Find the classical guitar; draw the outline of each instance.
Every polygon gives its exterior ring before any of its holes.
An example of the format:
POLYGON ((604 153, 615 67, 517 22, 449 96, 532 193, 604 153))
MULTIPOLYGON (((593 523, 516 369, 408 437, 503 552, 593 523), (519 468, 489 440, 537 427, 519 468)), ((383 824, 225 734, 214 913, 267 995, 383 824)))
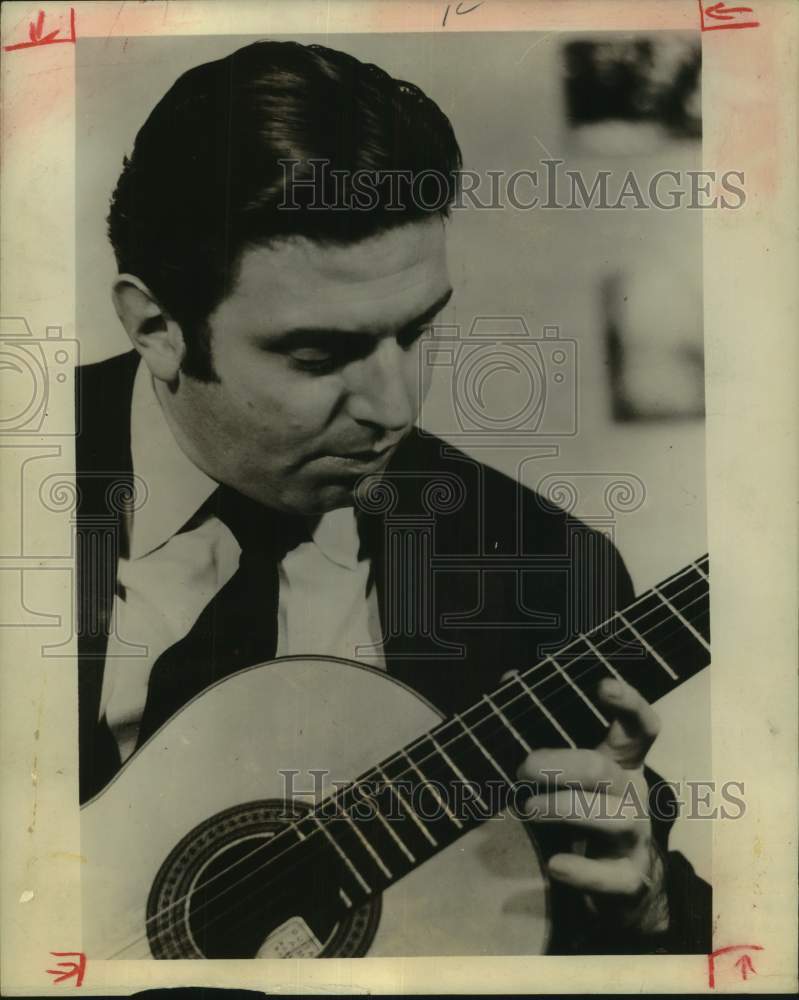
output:
POLYGON ((604 624, 508 680, 465 711, 446 719, 420 697, 382 672, 342 660, 290 657, 239 671, 199 694, 145 743, 82 812, 83 950, 96 959, 381 956, 456 954, 531 954, 541 949, 546 931, 546 896, 528 829, 510 809, 514 770, 533 746, 595 746, 609 724, 595 701, 595 684, 605 676, 622 677, 653 703, 710 663, 708 562, 705 556, 649 591, 604 624), (469 794, 468 809, 450 793, 469 794))

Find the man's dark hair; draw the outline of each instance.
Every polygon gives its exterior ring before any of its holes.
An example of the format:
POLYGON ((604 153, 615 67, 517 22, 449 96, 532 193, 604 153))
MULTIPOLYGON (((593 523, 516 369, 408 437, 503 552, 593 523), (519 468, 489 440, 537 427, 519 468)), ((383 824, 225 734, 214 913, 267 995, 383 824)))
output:
POLYGON ((456 192, 461 154, 448 117, 419 89, 347 54, 321 46, 262 40, 184 73, 160 100, 137 135, 131 157, 126 159, 111 202, 108 230, 120 272, 132 273, 146 283, 165 311, 181 325, 188 345, 183 370, 197 378, 214 380, 207 318, 233 289, 242 252, 284 236, 301 235, 323 243, 347 244, 435 213, 446 216, 456 192), (379 179, 394 171, 396 181, 376 183, 369 208, 342 208, 341 175, 350 177, 367 171, 379 179), (407 185, 397 194, 396 171, 415 178, 434 173, 444 182, 426 187, 423 199, 407 185), (317 186, 295 182, 314 178, 317 186), (332 202, 340 207, 319 208, 332 202))

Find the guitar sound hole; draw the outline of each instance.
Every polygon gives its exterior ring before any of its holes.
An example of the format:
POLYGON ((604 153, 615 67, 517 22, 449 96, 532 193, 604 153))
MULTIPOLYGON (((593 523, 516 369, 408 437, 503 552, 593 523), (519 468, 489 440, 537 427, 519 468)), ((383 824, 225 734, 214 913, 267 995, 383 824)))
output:
POLYGON ((267 800, 248 803, 221 812, 194 829, 174 848, 161 867, 148 897, 147 930, 151 950, 155 958, 354 957, 367 953, 381 916, 379 896, 351 910, 341 900, 335 864, 326 864, 324 855, 311 852, 290 827, 311 808, 304 803, 267 800))

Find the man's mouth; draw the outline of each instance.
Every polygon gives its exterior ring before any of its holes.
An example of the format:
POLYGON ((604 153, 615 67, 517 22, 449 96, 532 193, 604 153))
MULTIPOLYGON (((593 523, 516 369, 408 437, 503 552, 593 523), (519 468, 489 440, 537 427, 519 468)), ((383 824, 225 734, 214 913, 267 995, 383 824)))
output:
POLYGON ((370 462, 378 461, 387 455, 396 447, 396 443, 380 449, 369 449, 344 453, 337 457, 352 459, 357 461, 370 462))
POLYGON ((336 453, 332 453, 328 456, 336 462, 359 467, 370 467, 379 466, 387 460, 394 452, 399 442, 395 441, 389 445, 379 448, 373 448, 336 453))

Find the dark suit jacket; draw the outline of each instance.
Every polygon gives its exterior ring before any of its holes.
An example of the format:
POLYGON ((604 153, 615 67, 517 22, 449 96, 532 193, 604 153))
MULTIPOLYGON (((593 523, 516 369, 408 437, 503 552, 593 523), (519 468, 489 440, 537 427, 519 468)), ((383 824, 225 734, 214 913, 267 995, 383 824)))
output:
MULTIPOLYGON (((632 585, 620 556, 607 538, 501 473, 478 462, 436 438, 414 431, 399 447, 382 481, 362 504, 384 635, 387 672, 413 687, 445 713, 464 709, 497 684, 504 671, 532 665, 545 650, 555 650, 577 631, 585 631, 634 599, 632 585), (417 600, 425 582, 428 599, 417 600), (401 549, 402 561, 389 555, 401 549)), ((130 419, 132 388, 139 355, 134 352, 79 369, 77 391, 80 433, 77 439, 80 741, 81 797, 84 802, 102 788, 120 764, 108 727, 98 723, 103 664, 114 597, 117 559, 125 554, 124 514, 128 501, 139 502, 131 468, 130 419)), ((582 902, 563 893, 553 895, 553 908, 562 907, 552 950, 569 950, 581 936, 580 950, 616 951, 614 939, 599 943, 603 928, 586 933, 586 916, 573 910, 582 902), (581 919, 582 934, 570 931, 575 916, 581 919)), ((638 942, 625 938, 622 949, 647 950, 662 947, 697 950, 697 931, 680 939, 638 942)), ((703 887, 683 858, 687 873, 675 876, 691 897, 703 887)), ((661 825, 660 838, 665 845, 669 824, 661 825)), ((682 895, 676 893, 672 907, 682 908, 682 895)))

